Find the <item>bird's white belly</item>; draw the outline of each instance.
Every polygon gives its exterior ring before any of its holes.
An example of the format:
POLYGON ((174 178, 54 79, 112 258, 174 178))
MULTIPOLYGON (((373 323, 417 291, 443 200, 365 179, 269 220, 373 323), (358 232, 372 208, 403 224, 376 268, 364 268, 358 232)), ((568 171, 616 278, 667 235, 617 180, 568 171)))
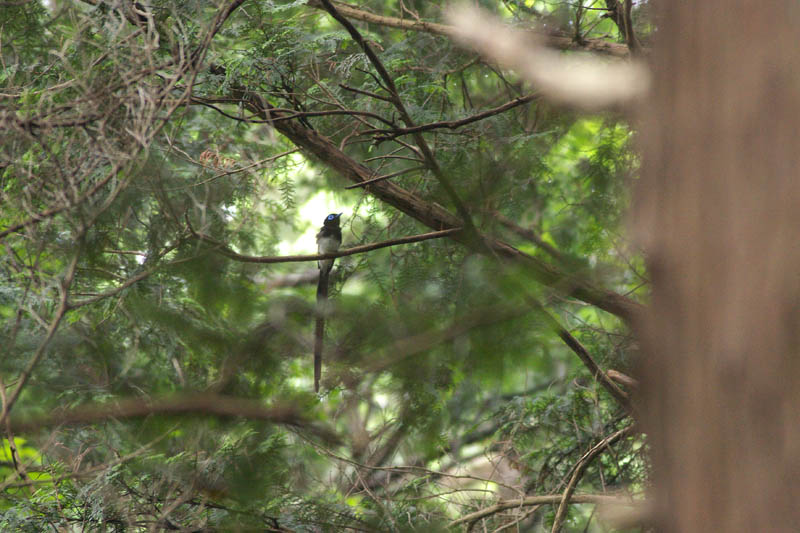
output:
MULTIPOLYGON (((331 237, 322 237, 317 240, 318 248, 318 253, 322 254, 334 252, 338 250, 340 245, 339 241, 331 237)), ((329 270, 334 262, 331 258, 327 260, 318 261, 320 269, 329 270)))

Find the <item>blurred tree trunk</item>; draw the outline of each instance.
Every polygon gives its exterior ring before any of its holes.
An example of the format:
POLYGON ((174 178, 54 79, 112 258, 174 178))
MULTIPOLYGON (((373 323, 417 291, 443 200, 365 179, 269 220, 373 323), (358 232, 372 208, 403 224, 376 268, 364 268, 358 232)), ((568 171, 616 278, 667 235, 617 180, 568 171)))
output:
POLYGON ((659 529, 666 531, 800 531, 800 233, 800 53, 796 33, 800 25, 800 3, 784 1, 707 0, 662 3, 653 97, 643 119, 644 176, 639 193, 637 215, 652 270, 652 305, 643 326, 646 427, 652 441, 659 529))

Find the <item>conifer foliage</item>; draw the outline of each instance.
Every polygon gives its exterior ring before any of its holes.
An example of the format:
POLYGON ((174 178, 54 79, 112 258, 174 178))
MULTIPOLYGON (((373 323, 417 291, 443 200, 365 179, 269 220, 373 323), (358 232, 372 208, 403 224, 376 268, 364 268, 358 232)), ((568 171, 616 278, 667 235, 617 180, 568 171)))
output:
MULTIPOLYGON (((587 113, 541 94, 537 86, 452 38, 442 2, 367 0, 353 4, 314 0, 15 0, 0 2, 0 323, 2 409, 0 475, 0 530, 7 531, 276 531, 551 530, 584 531, 598 524, 597 506, 635 502, 648 483, 647 441, 633 423, 636 382, 628 377, 636 348, 628 326, 649 291, 641 254, 625 236, 624 217, 638 166, 625 108, 587 113), (321 393, 314 394, 312 356, 317 272, 313 236, 330 212, 342 213, 343 246, 330 277, 321 393)), ((653 27, 647 2, 553 2, 508 0, 479 2, 504 24, 534 34, 559 54, 618 63, 647 52, 653 27)))

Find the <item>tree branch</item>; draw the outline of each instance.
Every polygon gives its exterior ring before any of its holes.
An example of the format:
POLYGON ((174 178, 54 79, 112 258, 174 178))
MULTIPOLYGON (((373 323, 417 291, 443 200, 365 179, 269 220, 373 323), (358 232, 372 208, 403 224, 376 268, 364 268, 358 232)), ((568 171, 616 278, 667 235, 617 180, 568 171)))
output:
POLYGON ((113 178, 115 177, 123 165, 123 162, 117 162, 111 168, 104 177, 83 193, 72 201, 67 201, 49 209, 34 214, 24 221, 14 224, 0 231, 0 241, 10 234, 53 217, 64 211, 81 204, 93 196, 113 178))
POLYGON ((0 416, 0 425, 6 420, 10 412, 20 395, 35 368, 41 360, 45 353, 47 347, 56 333, 61 322, 69 309, 68 299, 69 287, 71 285, 75 275, 78 260, 81 251, 79 247, 69 264, 59 287, 60 296, 59 304, 54 317, 48 327, 45 337, 39 345, 37 349, 22 372, 12 393, 3 404, 0 416))
MULTIPOLYGON (((394 106, 398 110, 401 119, 408 128, 415 128, 415 124, 404 105, 393 80, 375 52, 351 22, 340 13, 330 0, 321 0, 322 4, 332 17, 342 25, 363 50, 384 83, 394 106)), ((467 209, 449 179, 442 171, 431 149, 420 131, 412 132, 415 141, 426 163, 453 204, 462 222, 459 226, 463 226, 466 231, 466 236, 474 238, 478 245, 486 246, 477 230, 467 209)))
POLYGON ((192 96, 190 103, 204 106, 214 110, 226 117, 239 122, 259 124, 271 124, 280 121, 311 117, 316 117, 336 115, 365 116, 379 121, 390 126, 394 126, 391 121, 375 113, 364 111, 345 109, 326 110, 314 111, 299 111, 288 109, 276 108, 270 109, 270 116, 265 119, 257 119, 238 117, 228 113, 213 104, 216 103, 221 103, 212 98, 207 98, 192 96), (274 114, 280 114, 277 116, 271 116, 274 114))
POLYGON ((635 35, 633 28, 632 17, 632 0, 605 0, 607 8, 608 17, 612 19, 617 26, 633 56, 642 51, 641 44, 635 35))
POLYGON ((540 313, 554 331, 562 340, 579 358, 590 372, 593 378, 601 384, 617 402, 624 407, 628 414, 633 414, 633 408, 627 394, 619 388, 599 366, 592 357, 583 345, 562 326, 556 318, 540 303, 534 299, 526 296, 526 301, 540 313))
POLYGON ((539 94, 530 94, 515 99, 496 107, 459 120, 445 121, 431 123, 412 127, 387 129, 375 129, 362 131, 361 134, 368 134, 379 133, 386 134, 386 139, 392 139, 397 136, 422 132, 441 128, 456 129, 460 127, 504 112, 515 107, 528 103, 539 97, 539 94))
MULTIPOLYGON (((631 414, 632 408, 627 394, 621 390, 597 364, 583 345, 563 327, 559 324, 550 316, 558 335, 564 342, 581 360, 596 380, 631 414)), ((549 314, 543 308, 543 312, 549 314)))
MULTIPOLYGON (((445 36, 452 35, 453 28, 449 25, 418 20, 411 20, 374 14, 336 2, 336 9, 346 17, 374 24, 411 31, 416 31, 445 36)), ((582 51, 591 52, 619 57, 628 57, 630 52, 626 45, 608 42, 603 39, 584 39, 582 43, 578 43, 570 36, 555 34, 538 34, 546 40, 548 46, 561 50, 582 51)), ((307 5, 319 9, 324 9, 321 0, 310 0, 307 5)))
POLYGON ((559 506, 556 513, 551 533, 557 533, 561 528, 566 517, 567 507, 570 503, 576 503, 575 498, 573 494, 578 482, 586 469, 597 456, 607 448, 619 440, 633 433, 635 426, 631 425, 605 438, 599 442, 581 457, 574 470, 573 474, 562 495, 559 506))
MULTIPOLYGON (((63 202, 58 205, 34 214, 25 220, 11 225, 0 231, 0 240, 10 234, 53 217, 86 201, 100 191, 108 182, 112 180, 128 161, 133 160, 145 147, 144 139, 140 139, 135 152, 129 154, 127 159, 115 162, 105 176, 83 193, 75 196, 73 200, 63 202)), ((191 61, 181 65, 170 81, 165 85, 163 94, 159 101, 159 107, 167 101, 162 97, 173 89, 178 79, 190 74, 190 80, 186 87, 191 87, 200 64, 211 41, 231 15, 245 0, 233 0, 217 12, 211 27, 204 37, 202 43, 195 48, 191 54, 191 61)), ((167 120, 178 106, 174 105, 161 120, 161 125, 165 124, 167 120)), ((190 98, 190 90, 187 89, 181 99, 186 99, 190 98)), ((93 5, 97 5, 100 0, 84 0, 93 5)), ((0 123, 8 119, 5 115, 0 115, 0 123)), ((160 127, 156 127, 156 132, 160 131, 160 127)), ((130 22, 135 25, 135 21, 130 22)))
MULTIPOLYGON (((564 293, 575 297, 629 321, 641 312, 642 306, 628 297, 594 286, 588 281, 569 274, 537 258, 524 253, 502 241, 482 235, 482 239, 493 253, 506 260, 522 262, 540 283, 555 287, 564 293)), ((321 134, 298 123, 289 121, 275 124, 275 128, 294 143, 352 182, 360 183, 374 178, 375 172, 347 155, 321 134)), ((435 230, 461 227, 461 220, 439 204, 425 200, 387 180, 366 185, 364 189, 382 201, 435 230)), ((265 113, 269 104, 256 94, 245 95, 246 104, 265 113)), ((455 233, 452 238, 480 253, 486 253, 486 249, 460 233, 455 233)))
POLYGON ((139 418, 151 415, 179 415, 202 414, 212 415, 224 418, 243 418, 296 427, 310 432, 330 443, 339 443, 340 439, 331 429, 312 422, 299 411, 297 407, 288 405, 267 407, 261 401, 234 397, 206 392, 199 392, 143 398, 133 398, 111 402, 83 405, 69 409, 57 409, 47 415, 28 417, 11 417, 9 425, 17 433, 26 433, 52 426, 86 424, 90 424, 111 419, 122 419, 139 418))
POLYGON ((402 175, 411 172, 425 170, 426 167, 411 167, 394 172, 389 174, 376 177, 369 180, 344 187, 346 189, 352 189, 356 188, 363 187, 370 184, 402 175))
POLYGON ((218 247, 216 251, 236 261, 253 263, 270 264, 292 262, 303 262, 337 258, 367 252, 378 249, 393 246, 452 236, 462 232, 461 228, 453 228, 445 230, 410 236, 357 246, 325 254, 316 254, 285 256, 251 256, 240 254, 232 250, 224 244, 208 236, 192 231, 195 236, 218 247))
POLYGON ((546 241, 538 234, 532 230, 520 226, 497 211, 495 211, 490 214, 504 226, 519 236, 529 240, 556 260, 562 263, 567 259, 562 253, 546 241))
MULTIPOLYGON (((155 273, 162 265, 157 262, 168 253, 176 248, 179 243, 167 247, 154 261, 157 263, 152 267, 141 272, 129 278, 116 287, 82 300, 68 303, 69 309, 74 309, 85 306, 115 295, 121 292, 125 289, 155 273)), ((138 252, 115 251, 112 253, 136 253, 138 252)))
MULTIPOLYGON (((530 496, 515 500, 507 500, 501 501, 494 505, 466 515, 449 523, 449 527, 453 527, 465 523, 472 523, 486 517, 506 510, 529 506, 535 506, 553 504, 560 502, 563 497, 561 494, 530 496)), ((609 504, 618 503, 620 499, 618 497, 599 494, 581 494, 572 496, 570 503, 575 504, 589 503, 592 504, 609 504)))

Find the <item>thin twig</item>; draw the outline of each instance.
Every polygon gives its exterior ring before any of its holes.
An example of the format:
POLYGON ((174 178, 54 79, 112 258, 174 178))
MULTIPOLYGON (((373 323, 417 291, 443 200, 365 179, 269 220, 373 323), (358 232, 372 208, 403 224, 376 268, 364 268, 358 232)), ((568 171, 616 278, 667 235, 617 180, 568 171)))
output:
POLYGON ((619 388, 597 364, 583 345, 563 327, 559 325, 556 332, 565 343, 575 353, 589 370, 594 378, 629 412, 633 412, 628 395, 619 388))
POLYGON ((369 91, 348 86, 343 84, 338 84, 342 89, 373 98, 390 103, 393 101, 388 97, 383 96, 369 91))
POLYGON ((358 183, 351 185, 345 187, 345 189, 350 189, 362 187, 380 181, 388 179, 412 172, 424 170, 428 167, 413 167, 411 168, 404 169, 396 172, 381 176, 358 183))
POLYGON ((410 236, 358 246, 325 254, 318 254, 283 256, 250 256, 237 253, 232 250, 226 245, 210 237, 191 230, 195 236, 216 246, 216 251, 236 261, 253 263, 270 264, 292 262, 306 262, 337 258, 366 252, 387 247, 452 236, 462 231, 460 227, 445 230, 410 236))
POLYGON ((450 129, 456 129, 462 126, 485 119, 486 118, 500 114, 508 110, 530 102, 538 98, 539 94, 530 94, 525 96, 519 97, 494 108, 473 115, 463 119, 437 122, 406 128, 380 129, 366 130, 359 133, 364 134, 369 134, 378 133, 385 134, 390 138, 397 136, 445 128, 450 129))
POLYGON ((68 298, 69 288, 74 278, 78 261, 81 251, 80 246, 68 266, 65 274, 59 286, 60 295, 59 304, 54 317, 48 327, 46 335, 29 361, 19 378, 17 384, 12 393, 3 404, 2 414, 0 414, 0 423, 4 423, 35 368, 43 357, 47 347, 54 336, 62 320, 69 309, 68 298))
MULTIPOLYGON (((69 303, 69 308, 74 309, 85 306, 115 295, 127 288, 151 275, 164 265, 158 264, 137 274, 128 279, 116 287, 95 295, 89 298, 69 303)), ((174 244, 164 250, 156 260, 156 262, 168 253, 176 248, 179 244, 174 244)))
MULTIPOLYGON (((14 469, 18 477, 25 483, 30 481, 25 465, 20 457, 14 434, 7 418, 6 421, 6 438, 10 452, 14 469)), ((6 387, 1 378, 0 379, 0 399, 2 399, 3 407, 7 402, 6 387)), ((28 490, 32 495, 33 491, 28 486, 28 490)))
POLYGON ((210 108, 216 111, 226 117, 239 122, 258 124, 269 123, 302 118, 338 115, 363 116, 375 119, 390 126, 394 126, 392 122, 375 113, 364 111, 344 109, 313 111, 299 111, 277 108, 270 109, 270 114, 275 113, 281 113, 281 115, 264 119, 258 119, 234 116, 228 113, 213 104, 207 99, 199 97, 192 97, 191 102, 200 105, 210 108))
POLYGON ((558 322, 543 305, 531 298, 525 298, 545 319, 553 330, 562 340, 579 358, 591 373, 592 377, 604 387, 618 403, 624 407, 629 414, 633 414, 633 408, 630 402, 628 395, 617 386, 599 366, 585 347, 558 322))

